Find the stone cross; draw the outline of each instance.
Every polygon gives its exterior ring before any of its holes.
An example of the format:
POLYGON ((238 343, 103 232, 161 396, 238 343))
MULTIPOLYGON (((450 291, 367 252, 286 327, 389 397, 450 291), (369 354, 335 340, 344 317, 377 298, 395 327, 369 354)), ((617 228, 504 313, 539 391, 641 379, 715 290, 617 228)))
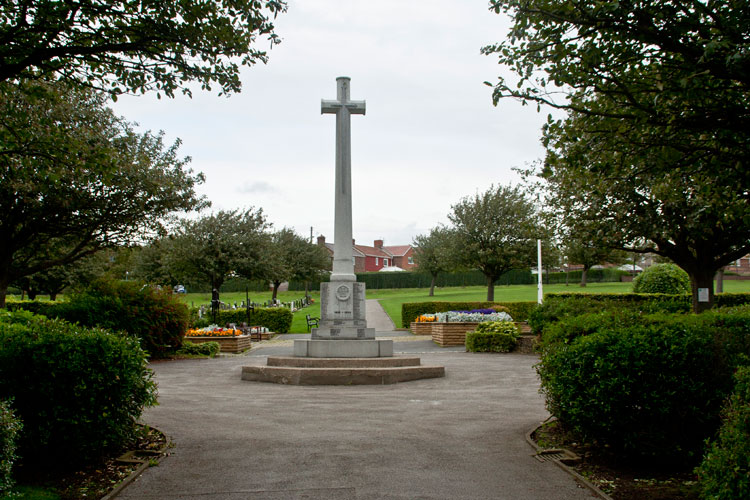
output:
POLYGON ((366 106, 365 101, 350 101, 350 77, 337 77, 337 100, 321 100, 321 114, 336 114, 335 195, 334 259, 331 281, 357 281, 354 272, 352 244, 352 208, 351 185, 351 133, 350 114, 365 114, 366 106))

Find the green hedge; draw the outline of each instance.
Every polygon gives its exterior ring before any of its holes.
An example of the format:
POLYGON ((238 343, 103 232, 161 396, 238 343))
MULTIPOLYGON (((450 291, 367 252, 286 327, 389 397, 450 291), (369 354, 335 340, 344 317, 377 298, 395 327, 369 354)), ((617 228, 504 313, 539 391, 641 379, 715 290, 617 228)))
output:
MULTIPOLYGON (((368 289, 421 288, 429 288, 432 278, 430 274, 417 271, 387 273, 379 272, 356 273, 357 281, 365 283, 368 289)), ((479 271, 467 271, 463 272, 443 273, 438 275, 435 286, 442 287, 475 286, 486 286, 486 277, 479 271)), ((511 270, 500 277, 494 284, 498 285, 536 284, 538 279, 528 270, 511 270)), ((597 269, 587 271, 587 282, 621 282, 621 277, 630 273, 615 269, 597 269)), ((555 273, 543 273, 543 282, 547 284, 566 283, 566 273, 562 272, 555 273)), ((582 271, 568 272, 567 280, 571 283, 581 282, 582 271)), ((305 289, 305 283, 301 281, 290 281, 288 290, 300 291, 305 289)), ((310 283, 310 290, 316 290, 320 288, 320 281, 310 283)))
MULTIPOLYGON (((645 314, 661 312, 676 313, 687 313, 692 310, 691 301, 691 296, 687 294, 638 294, 634 293, 616 294, 553 293, 545 295, 543 304, 537 308, 529 315, 528 320, 530 326, 535 333, 541 333, 545 326, 565 318, 583 314, 623 308, 640 312, 645 314)), ((715 307, 719 308, 737 306, 750 303, 750 293, 728 293, 715 295, 715 307)))
POLYGON ((93 284, 87 289, 72 295, 68 302, 44 302, 28 301, 7 303, 10 310, 23 309, 52 318, 57 318, 89 327, 97 327, 117 331, 123 331, 138 338, 142 348, 155 358, 164 357, 179 349, 189 324, 190 314, 187 306, 168 290, 162 290, 135 282, 113 281, 102 280, 93 284))
MULTIPOLYGON (((288 333, 292 323, 293 318, 293 314, 289 309, 282 307, 277 307, 273 308, 256 308, 250 315, 249 322, 245 309, 227 310, 219 310, 217 316, 217 324, 221 325, 225 325, 229 323, 234 323, 238 325, 244 322, 251 326, 263 326, 276 333, 288 333)), ((193 327, 199 328, 207 326, 212 323, 212 316, 210 312, 204 314, 203 318, 198 318, 197 313, 197 309, 192 309, 193 327)))
POLYGON ((21 311, 14 312, 0 311, 0 399, 14 399, 14 407, 24 426, 19 443, 19 453, 25 463, 44 463, 69 464, 96 459, 106 453, 119 450, 135 436, 137 420, 145 407, 156 404, 156 385, 148 368, 146 355, 135 338, 116 334, 104 330, 87 328, 21 311))
POLYGON ((12 473, 13 466, 15 462, 18 436, 22 428, 22 423, 15 415, 11 407, 11 401, 0 400, 0 495, 9 493, 14 484, 12 473))
POLYGON ((447 302, 436 301, 432 302, 406 303, 402 304, 402 327, 407 328, 419 315, 440 312, 445 312, 457 310, 469 310, 485 308, 491 308, 494 306, 502 306, 508 309, 510 315, 514 321, 525 321, 537 306, 537 302, 447 302))
POLYGON ((703 498, 714 500, 732 500, 750 497, 750 366, 740 367, 735 376, 736 384, 734 391, 723 412, 723 422, 717 437, 710 446, 700 466, 696 471, 699 477, 703 498))
POLYGON ((477 325, 476 331, 467 332, 466 337, 466 350, 469 352, 509 352, 515 348, 520 335, 518 328, 514 323, 505 321, 484 322, 477 325))
POLYGON ((537 366, 549 411, 584 439, 623 456, 664 460, 691 461, 700 455, 704 440, 712 435, 718 427, 722 402, 732 390, 732 372, 750 356, 750 307, 726 313, 710 311, 699 315, 656 314, 643 316, 636 310, 607 312, 562 320, 559 328, 568 328, 566 341, 544 342, 541 363, 537 366), (582 326, 586 327, 576 335, 575 330, 582 326))
POLYGON ((220 344, 214 341, 199 343, 195 343, 188 341, 184 341, 178 354, 193 355, 215 357, 220 351, 220 344))

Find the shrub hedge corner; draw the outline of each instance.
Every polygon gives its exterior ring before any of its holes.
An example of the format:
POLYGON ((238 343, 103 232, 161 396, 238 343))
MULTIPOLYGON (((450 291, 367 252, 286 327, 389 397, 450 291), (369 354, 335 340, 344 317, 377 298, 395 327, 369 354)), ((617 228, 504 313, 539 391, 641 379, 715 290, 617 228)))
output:
POLYGON ((21 316, 17 323, 14 313, 0 315, 0 399, 14 399, 14 407, 24 426, 19 442, 19 454, 24 461, 65 464, 94 460, 109 451, 121 449, 136 433, 136 422, 144 408, 156 404, 156 385, 147 364, 147 358, 137 339, 96 328, 87 328, 60 320, 38 316, 30 318, 21 316))

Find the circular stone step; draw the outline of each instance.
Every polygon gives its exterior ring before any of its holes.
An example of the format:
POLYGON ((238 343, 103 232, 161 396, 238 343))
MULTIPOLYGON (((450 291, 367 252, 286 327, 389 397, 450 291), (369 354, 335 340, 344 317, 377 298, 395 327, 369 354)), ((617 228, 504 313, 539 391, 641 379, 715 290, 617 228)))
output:
POLYGON ((445 369, 441 366, 416 366, 348 368, 324 368, 273 366, 243 366, 241 380, 294 385, 383 385, 429 378, 445 377, 445 369))
POLYGON ((417 366, 421 364, 419 357, 404 357, 366 358, 317 358, 269 356, 267 360, 267 366, 298 367, 323 368, 359 368, 394 367, 417 366))

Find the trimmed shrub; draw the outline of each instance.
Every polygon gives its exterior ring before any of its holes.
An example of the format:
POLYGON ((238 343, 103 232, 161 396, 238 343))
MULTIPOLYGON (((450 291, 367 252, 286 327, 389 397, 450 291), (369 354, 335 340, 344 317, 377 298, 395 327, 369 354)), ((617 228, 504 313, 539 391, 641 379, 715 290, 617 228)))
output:
POLYGON ((201 343, 195 343, 188 341, 184 341, 178 353, 189 355, 194 355, 214 357, 220 352, 220 344, 214 341, 201 343))
MULTIPOLYGON (((245 309, 229 310, 218 310, 216 323, 220 325, 225 325, 229 323, 234 323, 238 325, 245 322, 252 326, 263 326, 276 333, 288 333, 292 323, 293 318, 293 314, 289 309, 281 307, 273 308, 256 308, 250 315, 249 322, 245 309)), ((193 327, 200 328, 210 325, 213 321, 211 312, 204 314, 203 318, 197 318, 197 309, 193 309, 193 327)))
POLYGON ((19 302, 11 306, 30 310, 51 318, 58 318, 89 327, 96 327, 126 332, 140 339, 141 347, 155 358, 164 357, 180 348, 189 324, 190 315, 188 308, 169 290, 163 290, 133 282, 113 281, 102 280, 92 284, 90 288, 71 296, 69 302, 19 302))
POLYGON ((514 323, 505 321, 493 321, 478 324, 475 331, 467 332, 466 337, 466 350, 470 352, 509 352, 516 347, 520 332, 514 323))
POLYGON ((12 398, 18 415, 24 423, 24 431, 19 442, 19 453, 24 460, 46 463, 54 461, 64 464, 95 459, 107 452, 120 449, 136 434, 136 422, 145 407, 156 404, 156 385, 148 368, 146 355, 135 338, 93 328, 86 328, 55 319, 23 316, 16 322, 16 313, 0 314, 0 398, 12 398))
POLYGON ((619 311, 563 320, 558 327, 558 337, 565 341, 545 342, 538 370, 549 411, 584 439, 630 457, 689 461, 700 455, 703 441, 717 429, 722 401, 731 392, 733 369, 750 354, 750 314, 710 312, 699 315, 676 315, 658 314, 641 317, 634 313, 629 316, 619 311))
POLYGON ((665 263, 663 264, 658 264, 648 267, 635 277, 633 284, 633 293, 655 293, 674 294, 689 293, 691 290, 690 278, 686 272, 674 264, 665 263))
POLYGON ((402 326, 408 328, 411 322, 415 321, 418 316, 440 312, 480 309, 500 307, 512 317, 514 321, 525 321, 529 316, 532 310, 537 307, 537 302, 449 302, 435 301, 432 302, 406 303, 402 304, 402 326))
POLYGON ((731 500, 750 497, 750 367, 745 366, 739 369, 735 376, 736 387, 723 412, 723 422, 716 439, 709 447, 700 466, 696 470, 701 486, 703 498, 714 500, 731 500))
POLYGON ((11 401, 0 400, 0 494, 8 493, 14 485, 12 474, 12 469, 16 459, 17 440, 22 427, 21 421, 15 416, 11 408, 11 401))

